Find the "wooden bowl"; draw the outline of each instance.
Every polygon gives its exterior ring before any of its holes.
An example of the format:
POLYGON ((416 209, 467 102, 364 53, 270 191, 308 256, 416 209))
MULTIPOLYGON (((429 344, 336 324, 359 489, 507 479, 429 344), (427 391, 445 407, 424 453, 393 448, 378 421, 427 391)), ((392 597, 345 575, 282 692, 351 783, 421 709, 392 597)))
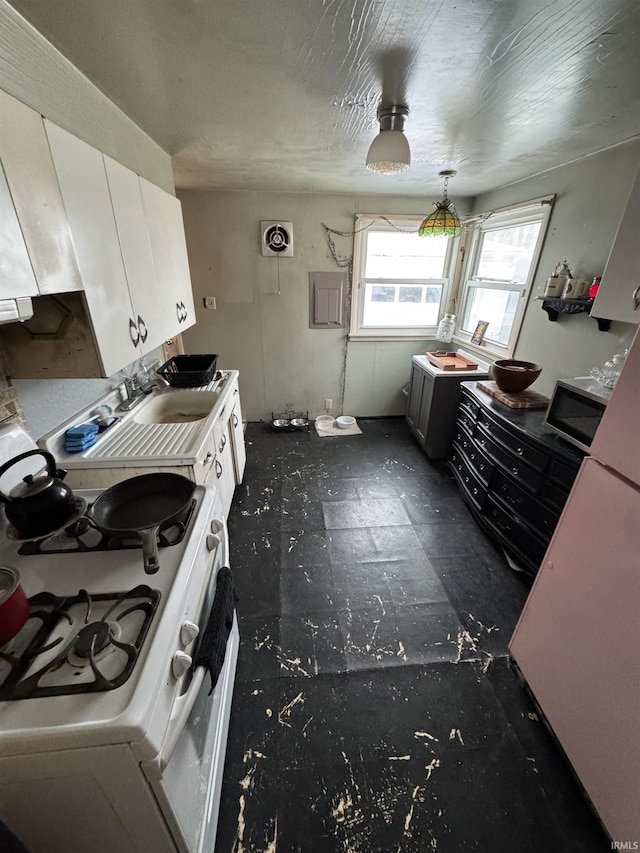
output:
POLYGON ((511 359, 504 359, 496 361, 493 365, 492 370, 493 379, 500 389, 506 392, 515 394, 520 393, 527 389, 538 377, 542 371, 541 365, 526 361, 511 359))

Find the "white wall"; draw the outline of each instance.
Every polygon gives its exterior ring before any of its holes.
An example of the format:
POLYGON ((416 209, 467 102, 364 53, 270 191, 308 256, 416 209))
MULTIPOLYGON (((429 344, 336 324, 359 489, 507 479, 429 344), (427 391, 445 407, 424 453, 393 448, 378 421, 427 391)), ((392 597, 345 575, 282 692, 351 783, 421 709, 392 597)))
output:
MULTIPOLYGON (((425 352, 427 341, 388 343, 347 342, 347 330, 309 330, 308 273, 339 270, 332 257, 321 223, 338 231, 353 232, 355 213, 430 213, 432 199, 420 201, 397 197, 226 192, 178 190, 182 204, 198 323, 184 334, 186 352, 218 352, 221 367, 239 369, 244 416, 252 420, 266 419, 290 405, 313 416, 323 411, 325 397, 334 400, 333 415, 344 412, 358 416, 403 414, 405 403, 400 389, 408 381, 412 354, 425 352), (294 258, 262 257, 260 249, 260 221, 279 219, 293 222, 294 258), (204 296, 216 297, 217 310, 204 310, 204 296)), ((339 259, 352 258, 353 237, 332 235, 339 259)))

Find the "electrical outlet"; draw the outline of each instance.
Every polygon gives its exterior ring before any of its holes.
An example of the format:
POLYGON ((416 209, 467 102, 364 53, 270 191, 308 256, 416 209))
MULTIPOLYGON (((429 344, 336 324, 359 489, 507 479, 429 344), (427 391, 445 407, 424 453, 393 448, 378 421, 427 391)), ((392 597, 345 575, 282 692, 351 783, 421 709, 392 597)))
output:
POLYGON ((330 398, 325 398, 324 405, 325 403, 325 408, 327 411, 332 409, 332 399, 330 398))
POLYGON ((216 309, 217 305, 216 304, 216 298, 212 296, 204 297, 203 300, 204 307, 207 309, 216 309))

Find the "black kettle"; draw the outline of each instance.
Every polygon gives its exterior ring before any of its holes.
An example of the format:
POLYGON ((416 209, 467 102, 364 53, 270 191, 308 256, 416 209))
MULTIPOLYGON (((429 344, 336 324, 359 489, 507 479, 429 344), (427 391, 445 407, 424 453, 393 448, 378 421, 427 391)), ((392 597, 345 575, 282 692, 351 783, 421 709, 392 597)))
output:
POLYGON ((37 475, 27 475, 7 496, 0 491, 0 501, 5 504, 5 513, 8 520, 23 538, 33 538, 46 535, 61 527, 76 514, 77 508, 74 494, 70 487, 61 481, 67 471, 57 470, 55 459, 49 452, 37 449, 18 455, 0 467, 0 477, 15 464, 31 456, 42 455, 47 464, 47 471, 37 475))

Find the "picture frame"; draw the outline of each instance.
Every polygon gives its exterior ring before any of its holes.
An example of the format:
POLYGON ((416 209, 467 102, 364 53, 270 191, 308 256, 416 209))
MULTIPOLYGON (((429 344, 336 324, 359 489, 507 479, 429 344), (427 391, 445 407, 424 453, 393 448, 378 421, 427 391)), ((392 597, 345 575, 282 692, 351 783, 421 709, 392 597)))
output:
POLYGON ((471 341, 476 344, 481 344, 489 325, 489 321, 479 321, 473 334, 471 338, 471 341))

